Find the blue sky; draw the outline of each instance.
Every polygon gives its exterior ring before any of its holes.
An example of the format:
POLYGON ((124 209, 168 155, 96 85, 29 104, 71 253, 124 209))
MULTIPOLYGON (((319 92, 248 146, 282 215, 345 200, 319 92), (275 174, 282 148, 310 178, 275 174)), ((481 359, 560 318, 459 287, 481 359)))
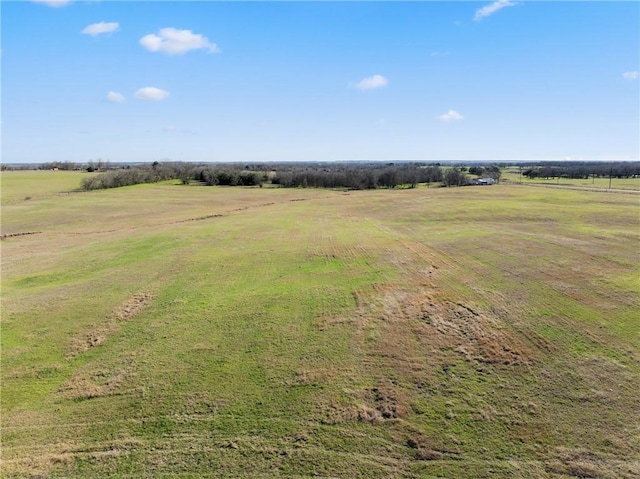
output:
POLYGON ((638 159, 640 147, 640 2, 559 2, 502 0, 481 2, 152 2, 35 0, 1 2, 2 158, 3 163, 106 160, 121 162, 166 160, 189 161, 479 160, 638 159))

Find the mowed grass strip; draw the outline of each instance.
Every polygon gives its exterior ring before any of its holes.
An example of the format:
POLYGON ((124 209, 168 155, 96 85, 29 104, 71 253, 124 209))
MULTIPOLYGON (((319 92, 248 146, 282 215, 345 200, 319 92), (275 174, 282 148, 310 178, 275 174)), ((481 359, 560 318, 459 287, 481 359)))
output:
MULTIPOLYGON (((3 240, 2 395, 3 468, 7 477, 39 474, 54 477, 501 477, 634 477, 638 472, 638 426, 628 419, 639 413, 637 354, 637 200, 634 196, 514 187, 348 192, 317 190, 214 188, 163 184, 56 197, 42 234, 3 240), (104 211, 102 222, 88 214, 75 217, 68 212, 94 211, 104 211)), ((16 203, 3 209, 3 227, 28 227, 29 209, 16 203)))

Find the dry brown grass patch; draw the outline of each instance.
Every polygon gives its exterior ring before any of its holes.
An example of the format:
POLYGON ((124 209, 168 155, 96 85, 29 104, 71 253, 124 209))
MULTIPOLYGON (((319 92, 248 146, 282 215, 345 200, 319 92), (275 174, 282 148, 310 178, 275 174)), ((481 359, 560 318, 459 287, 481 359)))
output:
POLYGON ((466 360, 492 364, 526 365, 535 362, 535 352, 528 342, 511 332, 504 318, 487 311, 480 311, 459 302, 453 302, 441 297, 440 292, 434 287, 427 287, 417 291, 409 291, 393 285, 376 285, 373 293, 368 294, 359 292, 356 296, 360 306, 356 315, 356 322, 360 323, 361 335, 377 321, 378 328, 376 354, 393 358, 403 358, 407 366, 416 360, 411 354, 423 355, 424 351, 441 350, 452 350, 462 355, 466 360), (421 346, 418 351, 410 342, 416 337, 421 346))
POLYGON ((630 479, 640 477, 640 462, 637 458, 624 461, 611 459, 599 456, 587 450, 559 448, 557 451, 557 457, 546 462, 546 469, 549 473, 584 479, 630 479))
POLYGON ((110 328, 102 326, 78 335, 72 338, 68 347, 68 357, 73 357, 101 344, 105 341, 110 332, 110 328))
POLYGON ((102 370, 92 371, 84 369, 80 369, 59 387, 58 391, 64 398, 74 400, 83 400, 116 395, 121 394, 121 387, 125 378, 131 374, 133 370, 133 366, 129 366, 113 371, 102 370))
POLYGON ((134 438, 126 438, 88 446, 78 444, 60 443, 49 446, 47 450, 38 450, 37 454, 18 459, 4 459, 0 461, 0 471, 2 471, 2 477, 27 477, 33 479, 44 479, 50 476, 51 469, 57 466, 64 466, 70 464, 78 458, 87 459, 98 462, 115 457, 134 449, 144 446, 144 442, 134 438))
POLYGON ((333 425, 348 422, 362 422, 374 424, 383 421, 383 417, 378 410, 365 404, 351 405, 341 405, 334 403, 330 405, 325 418, 323 419, 322 423, 333 425))
MULTIPOLYGON (((394 293, 392 301, 396 303, 393 308, 386 306, 384 316, 389 319, 403 317, 409 320, 419 320, 414 329, 424 344, 441 349, 452 349, 463 355, 466 360, 492 364, 531 364, 534 360, 534 352, 526 343, 507 328, 503 321, 487 312, 477 310, 459 302, 455 303, 438 297, 437 293, 432 291, 410 293, 394 293)), ((390 302, 388 294, 386 302, 390 302)))
POLYGON ((428 336, 435 336, 442 346, 452 348, 462 354, 466 360, 487 363, 518 364, 529 364, 533 358, 533 352, 522 341, 504 327, 498 319, 477 311, 463 304, 447 301, 435 303, 429 300, 425 301, 417 298, 422 317, 428 336))
POLYGON ((148 306, 155 296, 151 293, 145 292, 136 294, 122 304, 117 306, 99 325, 93 325, 88 331, 84 331, 72 337, 66 349, 68 358, 73 358, 84 352, 105 342, 111 334, 117 330, 119 322, 131 320, 141 312, 144 308, 148 306))
POLYGON ((406 440, 406 445, 415 451, 415 458, 418 460, 423 460, 427 461, 434 460, 441 460, 444 456, 442 452, 433 449, 432 441, 424 435, 415 435, 406 440))
POLYGON ((403 390, 390 382, 372 389, 373 399, 375 403, 375 407, 385 419, 401 418, 405 416, 410 409, 409 401, 403 390))
POLYGON ((347 391, 353 400, 348 404, 340 403, 333 401, 326 406, 324 424, 338 424, 346 422, 364 422, 374 424, 389 420, 396 420, 405 417, 411 409, 408 397, 402 389, 390 382, 384 382, 378 386, 370 389, 362 389, 347 391))
POLYGON ((120 305, 112 311, 112 316, 119 320, 123 321, 132 319, 134 317, 151 302, 154 297, 153 293, 143 292, 134 295, 134 296, 120 305))

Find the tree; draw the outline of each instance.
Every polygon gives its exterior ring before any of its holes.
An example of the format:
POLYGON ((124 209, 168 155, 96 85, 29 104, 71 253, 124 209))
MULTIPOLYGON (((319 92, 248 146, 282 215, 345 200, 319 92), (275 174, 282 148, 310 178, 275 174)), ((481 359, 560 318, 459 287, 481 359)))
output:
POLYGON ((482 172, 483 176, 489 177, 492 178, 497 181, 498 183, 501 176, 501 168, 497 165, 490 165, 492 166, 485 167, 482 172))
POLYGON ((465 173, 461 171, 457 166, 446 171, 444 178, 443 184, 448 187, 451 186, 462 186, 467 184, 467 177, 465 173))

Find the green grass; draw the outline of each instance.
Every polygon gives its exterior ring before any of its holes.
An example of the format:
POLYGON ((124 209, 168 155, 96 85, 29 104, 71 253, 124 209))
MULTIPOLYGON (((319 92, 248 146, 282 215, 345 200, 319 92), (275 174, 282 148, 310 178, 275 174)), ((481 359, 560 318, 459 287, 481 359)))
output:
MULTIPOLYGON (((54 190, 28 201, 3 201, 2 233, 39 232, 2 241, 2 477, 521 477, 525 478, 634 477, 640 472, 638 428, 632 420, 640 411, 639 323, 638 195, 510 186, 346 192, 268 188, 223 188, 163 184, 63 195, 54 190)), ((23 177, 23 191, 30 191, 52 172, 23 177)), ((7 195, 22 198, 17 181, 7 195)))
POLYGON ((40 171, 28 170, 26 171, 3 171, 0 174, 0 183, 2 187, 0 197, 3 205, 10 203, 44 197, 53 195, 56 196, 80 189, 80 179, 93 175, 91 173, 72 171, 40 171))
POLYGON ((542 178, 529 179, 529 177, 521 176, 519 167, 507 167, 502 170, 501 180, 505 180, 524 184, 543 185, 555 185, 575 187, 602 189, 607 189, 640 190, 640 178, 611 178, 611 180, 607 177, 591 177, 587 179, 551 178, 546 179, 542 178))

